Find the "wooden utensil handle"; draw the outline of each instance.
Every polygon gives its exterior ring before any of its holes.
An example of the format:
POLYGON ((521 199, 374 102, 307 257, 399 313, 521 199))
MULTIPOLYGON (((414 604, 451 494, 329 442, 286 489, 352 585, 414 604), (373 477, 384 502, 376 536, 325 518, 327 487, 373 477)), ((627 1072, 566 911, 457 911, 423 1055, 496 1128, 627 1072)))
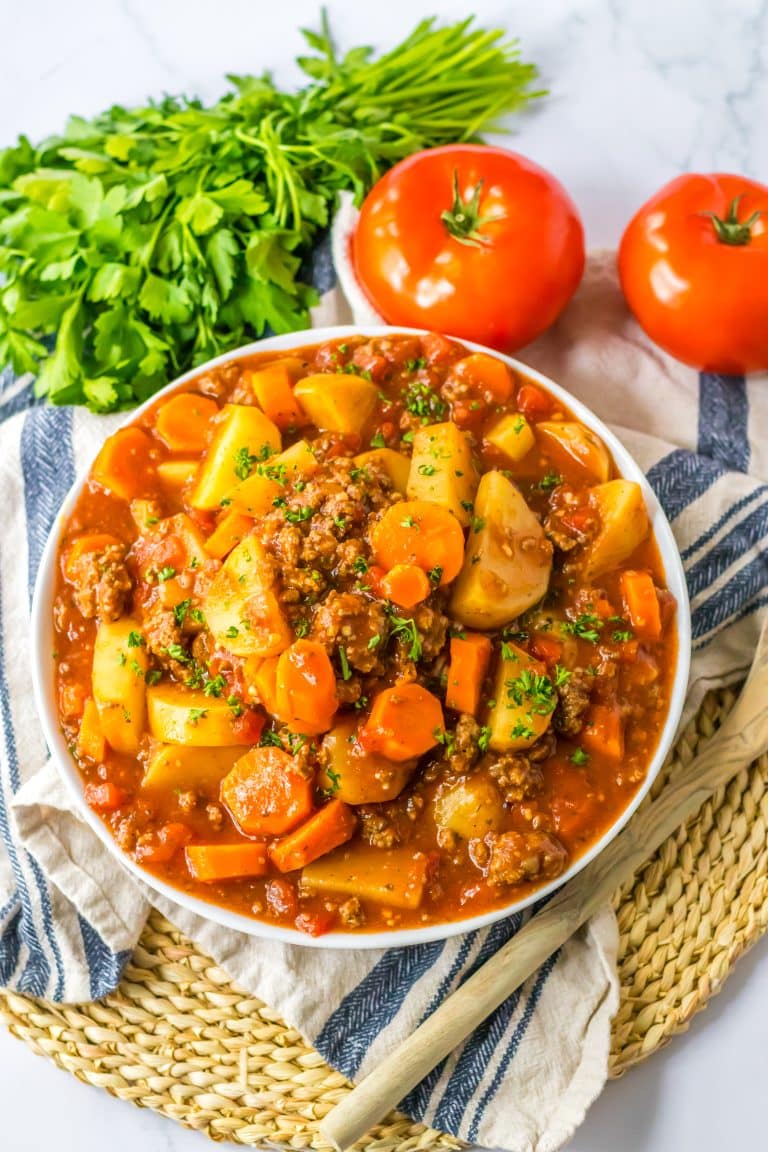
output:
POLYGON ((664 791, 659 799, 634 816, 626 830, 530 920, 528 924, 455 992, 336 1107, 319 1125, 322 1136, 338 1149, 346 1149, 397 1104, 429 1071, 450 1053, 596 911, 607 902, 611 894, 628 879, 672 832, 695 813, 713 792, 768 747, 768 646, 731 713, 705 749, 664 791))

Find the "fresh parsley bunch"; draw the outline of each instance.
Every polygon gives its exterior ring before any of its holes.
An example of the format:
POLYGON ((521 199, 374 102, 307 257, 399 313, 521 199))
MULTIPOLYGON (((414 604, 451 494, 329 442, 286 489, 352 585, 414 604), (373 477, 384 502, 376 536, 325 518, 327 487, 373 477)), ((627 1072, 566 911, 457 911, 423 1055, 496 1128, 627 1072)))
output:
POLYGON ((302 261, 328 220, 338 189, 349 188, 360 197, 386 168, 417 149, 472 137, 482 128, 541 93, 530 91, 537 70, 520 62, 516 45, 499 32, 476 29, 467 21, 442 29, 424 20, 401 45, 377 59, 363 46, 337 58, 324 16, 322 33, 303 32, 313 54, 297 61, 311 82, 297 92, 280 92, 268 76, 229 77, 234 89, 209 108, 194 99, 170 98, 134 110, 115 106, 91 120, 72 117, 64 134, 34 146, 24 137, 0 155, 0 361, 37 374, 37 392, 57 404, 83 404, 102 413, 143 401, 180 371, 268 331, 285 332, 306 326, 315 293, 302 277, 302 261))

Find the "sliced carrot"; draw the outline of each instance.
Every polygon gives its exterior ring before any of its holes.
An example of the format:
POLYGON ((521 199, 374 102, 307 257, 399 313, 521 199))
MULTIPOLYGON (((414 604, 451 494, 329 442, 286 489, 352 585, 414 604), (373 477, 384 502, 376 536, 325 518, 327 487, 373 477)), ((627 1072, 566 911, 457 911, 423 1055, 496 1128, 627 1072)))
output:
POLYGON ((259 405, 267 416, 281 429, 297 426, 306 422, 301 408, 294 396, 293 389, 294 380, 291 369, 296 363, 295 359, 286 363, 278 361, 261 369, 249 373, 250 383, 259 405))
POLYGON ((583 745, 594 753, 601 754, 619 762, 624 756, 624 738, 623 723, 618 706, 595 704, 590 711, 587 723, 580 734, 583 745))
POLYGON ((437 567, 442 569, 440 585, 447 584, 458 575, 464 559, 464 538, 461 526, 455 516, 442 506, 424 500, 405 500, 390 506, 372 530, 371 539, 376 559, 387 571, 400 564, 415 564, 428 573, 437 567))
POLYGON ((268 870, 267 849, 265 843, 246 843, 187 845, 185 852, 186 860, 189 871, 195 879, 205 882, 213 882, 240 877, 265 875, 268 870))
POLYGON ((330 727, 330 721, 338 706, 335 673, 329 657, 324 646, 314 640, 298 639, 279 655, 276 672, 276 701, 278 714, 290 722, 297 721, 312 725, 323 725, 317 730, 324 731, 330 727))
POLYGON ((205 542, 206 551, 213 557, 217 559, 223 559, 252 529, 254 522, 251 518, 233 509, 221 519, 212 533, 205 542))
POLYGON ((172 578, 160 583, 158 587, 159 597, 160 603, 165 607, 175 607, 183 601, 189 596, 189 589, 183 587, 178 578, 172 578))
POLYGON ((625 570, 620 575, 620 587, 626 611, 633 629, 640 639, 655 640, 661 638, 661 618, 659 601, 652 575, 645 571, 625 570))
POLYGON ((174 857, 180 848, 185 846, 192 837, 192 833, 188 826, 180 822, 170 822, 162 826, 155 832, 149 835, 146 839, 140 838, 135 850, 136 859, 141 862, 158 864, 167 863, 174 857))
POLYGON ((239 759, 221 783, 221 797, 241 830, 248 835, 279 836, 289 831, 309 816, 312 809, 312 781, 298 771, 293 757, 283 750, 273 746, 253 748, 239 759))
POLYGON ((111 812, 116 810, 123 804, 127 797, 127 792, 110 782, 100 782, 86 785, 84 792, 84 797, 88 805, 95 810, 105 812, 111 812))
POLYGON ((396 761, 404 761, 421 755, 437 744, 444 729, 442 706, 438 698, 417 683, 406 683, 383 690, 374 699, 370 714, 360 733, 359 741, 367 752, 377 752, 389 759, 396 761))
POLYGON ((452 637, 450 641, 450 661, 446 691, 446 705, 459 712, 476 715, 478 710, 483 682, 488 669, 492 648, 491 640, 487 636, 477 633, 466 633, 463 637, 452 637))
POLYGON ((94 464, 91 475, 93 479, 118 497, 127 500, 152 495, 156 488, 156 474, 151 454, 152 442, 145 432, 136 427, 128 427, 119 430, 106 440, 94 464))
POLYGON ((98 709, 93 698, 89 697, 84 702, 83 712, 77 742, 77 751, 80 756, 85 757, 96 762, 102 762, 106 756, 107 744, 100 722, 98 709))
POLYGON ((457 362, 452 369, 452 373, 478 393, 484 395, 489 402, 503 404, 510 398, 513 385, 512 375, 507 365, 495 357, 484 353, 474 353, 457 362))
POLYGON ((519 389, 517 400, 517 406, 520 411, 528 420, 533 422, 544 419, 552 413, 553 404, 549 396, 541 389, 533 384, 525 383, 519 389))
POLYGON ((533 633, 530 639, 529 648, 531 655, 547 664, 557 663, 562 657, 563 646, 558 640, 544 633, 533 633))
POLYGON ((277 692, 276 684, 278 656, 264 658, 259 658, 258 666, 250 668, 247 673, 247 681, 253 686, 260 702, 268 713, 280 719, 288 719, 278 715, 277 692))
POLYGON ((380 583, 381 591, 386 598, 401 607, 408 609, 427 599, 432 589, 430 582, 424 570, 414 564, 397 564, 384 575, 380 583))
POLYGON ((271 845, 269 849, 269 858, 280 871, 287 872, 299 869, 347 841, 354 835, 358 823, 352 809, 340 799, 333 799, 287 836, 271 845))
POLYGON ((105 533, 86 533, 74 540, 66 549, 63 562, 63 571, 66 579, 71 581, 77 579, 79 567, 83 557, 96 552, 100 552, 111 546, 119 545, 120 541, 115 536, 105 533))
POLYGON ((212 420, 219 412, 218 404, 211 398, 195 393, 183 393, 173 397, 159 408, 155 420, 155 430, 159 438, 173 451, 201 454, 206 448, 210 433, 212 420))

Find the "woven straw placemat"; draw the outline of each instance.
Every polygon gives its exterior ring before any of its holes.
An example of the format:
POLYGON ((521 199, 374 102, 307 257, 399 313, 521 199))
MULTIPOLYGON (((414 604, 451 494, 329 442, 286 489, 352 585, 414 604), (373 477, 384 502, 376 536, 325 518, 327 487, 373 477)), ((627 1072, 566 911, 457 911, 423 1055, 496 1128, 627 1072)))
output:
MULTIPOLYGON (((154 1109, 217 1140, 254 1147, 325 1148, 316 1124, 348 1090, 347 1082, 261 1001, 244 993, 161 916, 153 912, 117 992, 102 1002, 63 1007, 14 994, 0 994, 0 1011, 12 1033, 80 1079, 138 1105, 154 1109)), ((720 988, 736 958, 762 934, 768 922, 768 756, 763 756, 705 804, 696 817, 672 836, 614 899, 620 930, 621 1005, 614 1022, 610 1073, 618 1075, 668 1042, 720 988)), ((360 1143, 367 1152, 414 1152, 418 1149, 459 1149, 459 1142, 394 1114, 360 1143)), ((711 735, 736 698, 730 689, 710 694, 680 739, 654 788, 653 796, 711 735)))

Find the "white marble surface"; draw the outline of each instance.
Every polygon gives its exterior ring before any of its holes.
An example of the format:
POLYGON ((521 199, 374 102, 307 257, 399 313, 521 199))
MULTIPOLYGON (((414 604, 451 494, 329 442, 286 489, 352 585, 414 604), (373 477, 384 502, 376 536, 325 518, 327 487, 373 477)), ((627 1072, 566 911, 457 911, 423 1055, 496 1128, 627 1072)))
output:
MULTIPOLYGON (((615 244, 629 215, 659 185, 684 170, 730 170, 768 179, 768 0, 543 0, 526 6, 497 0, 475 0, 474 7, 485 24, 499 23, 521 38, 526 56, 537 61, 552 95, 534 114, 516 120, 511 145, 554 170, 570 190, 583 213, 590 245, 615 244)), ((2 60, 0 71, 0 146, 22 131, 36 138, 59 128, 67 112, 92 113, 111 101, 134 102, 151 93, 188 91, 210 98, 221 89, 223 73, 272 69, 282 81, 297 77, 291 62, 300 47, 296 28, 317 23, 318 0, 216 0, 0 0, 2 60)), ((571 1145, 570 1152, 720 1152, 720 1148, 763 1148, 762 1071, 768 1022, 768 946, 761 945, 742 961, 719 999, 694 1024, 689 1034, 606 1090, 571 1145)), ((122 1152, 190 1152, 207 1146, 202 1136, 80 1085, 0 1031, 0 1102, 3 1114, 2 1148, 12 1152, 34 1152, 55 1146, 59 1152, 122 1152)), ((341 43, 391 43, 409 29, 416 17, 438 10, 447 18, 467 15, 467 0, 391 0, 377 5, 360 0, 329 0, 331 17, 341 43)))

